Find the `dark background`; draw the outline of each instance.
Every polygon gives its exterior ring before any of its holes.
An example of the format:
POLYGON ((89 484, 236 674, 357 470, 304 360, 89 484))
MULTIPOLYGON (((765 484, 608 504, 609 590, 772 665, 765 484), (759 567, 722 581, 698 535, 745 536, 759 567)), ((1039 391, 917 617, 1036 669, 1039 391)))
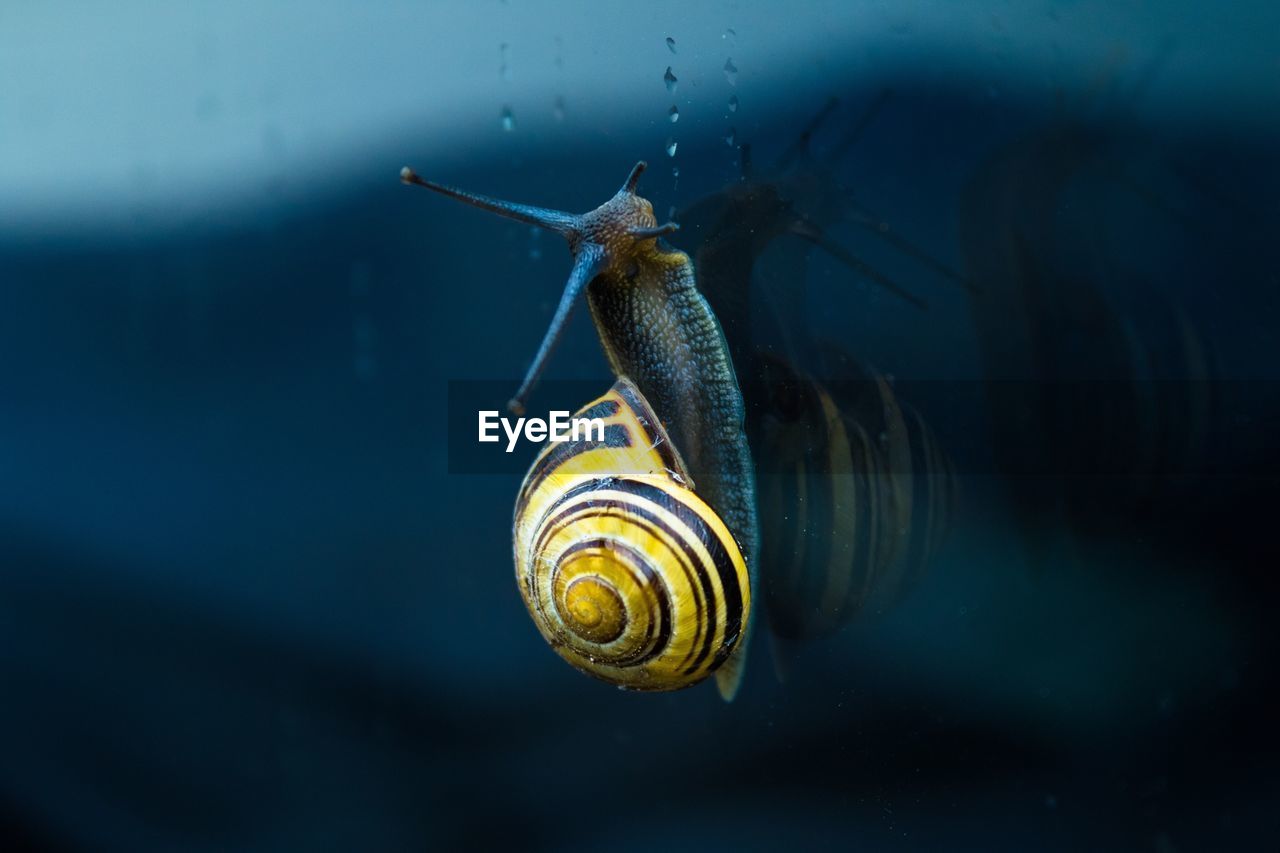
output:
MULTIPOLYGON (((1190 5, 1110 13, 1089 3, 949 12, 935 5, 729 4, 610 13, 569 3, 528 6, 381 7, 378 12, 324 6, 311 17, 199 7, 158 15, 127 4, 109 21, 24 11, 0 17, 4 40, 69 71, 6 78, 7 163, 0 178, 0 823, 14 845, 58 849, 450 849, 513 841, 529 848, 1252 849, 1276 834, 1275 600, 1277 212, 1276 29, 1261 9, 1209 27, 1190 5), (613 193, 637 158, 652 162, 640 188, 661 215, 737 179, 740 152, 723 140, 729 126, 767 164, 831 95, 840 106, 813 144, 821 151, 884 90, 893 93, 836 172, 866 203, 938 258, 976 277, 1001 260, 983 239, 1025 224, 1038 265, 1103 289, 1109 317, 1162 332, 1160 300, 1177 301, 1213 356, 1214 408, 1192 470, 1161 470, 1140 513, 1099 477, 1065 520, 1020 516, 1020 491, 1000 474, 998 436, 975 388, 993 374, 1038 382, 1025 363, 983 361, 984 326, 970 298, 856 228, 837 229, 839 240, 930 301, 923 314, 816 254, 808 272, 812 327, 906 383, 961 470, 957 519, 945 549, 907 600, 796 651, 787 683, 775 680, 762 631, 739 699, 725 706, 709 686, 669 695, 624 694, 572 672, 540 641, 512 582, 509 519, 520 473, 450 474, 445 409, 450 382, 516 383, 545 328, 569 265, 558 240, 399 185, 399 166, 480 191, 568 210, 588 210, 613 193), (428 88, 398 71, 481 54, 428 88), (719 70, 727 52, 743 71, 731 88, 719 70), (682 77, 675 97, 661 89, 666 63, 682 77), (1073 177, 1056 195, 1038 190, 1064 169, 1073 177), (744 105, 732 116, 719 106, 735 91, 744 105), (517 124, 504 132, 498 116, 510 102, 517 124)), ((1071 418, 1036 425, 1036 440, 1087 460, 1099 447, 1140 448, 1145 434, 1114 426, 1074 443, 1100 403, 1050 392, 1071 418)), ((583 311, 549 373, 606 387, 609 375, 583 311)), ((1056 379, 1120 380, 1087 344, 1064 352, 1056 379)), ((1043 489, 1113 469, 1101 464, 1040 478, 1043 489)))

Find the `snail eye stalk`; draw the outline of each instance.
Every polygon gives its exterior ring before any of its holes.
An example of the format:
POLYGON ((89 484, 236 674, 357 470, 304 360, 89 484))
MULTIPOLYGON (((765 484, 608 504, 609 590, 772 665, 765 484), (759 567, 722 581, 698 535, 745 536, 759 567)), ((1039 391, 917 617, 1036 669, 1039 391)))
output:
POLYGON ((593 243, 583 243, 579 250, 559 304, 537 353, 520 387, 508 404, 509 411, 518 416, 524 414, 529 396, 563 335, 575 307, 586 286, 605 267, 606 255, 603 248, 593 243))
POLYGON ((510 219, 551 230, 571 240, 578 238, 580 217, 574 214, 501 200, 434 182, 420 176, 407 166, 400 171, 400 178, 403 183, 421 187, 510 219))

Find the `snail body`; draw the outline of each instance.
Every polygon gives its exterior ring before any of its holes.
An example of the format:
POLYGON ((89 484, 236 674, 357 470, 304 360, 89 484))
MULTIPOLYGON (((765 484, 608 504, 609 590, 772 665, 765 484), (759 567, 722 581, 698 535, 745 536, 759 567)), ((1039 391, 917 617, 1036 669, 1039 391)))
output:
MULTIPOLYGON (((620 191, 598 208, 580 215, 501 201, 428 181, 405 168, 400 179, 498 214, 559 233, 566 239, 575 260, 561 300, 536 356, 509 408, 520 413, 584 291, 604 352, 616 377, 626 377, 679 452, 685 477, 698 481, 697 495, 720 518, 742 553, 748 573, 748 586, 754 583, 758 546, 754 466, 744 430, 744 404, 721 325, 698 289, 690 257, 659 239, 679 228, 673 222, 658 226, 650 203, 635 193, 644 162, 634 167, 620 191)), ((743 613, 739 638, 733 637, 731 657, 715 655, 717 684, 723 697, 730 700, 738 689, 751 617, 749 606, 743 613)), ((535 622, 548 613, 531 605, 535 622)), ((533 498, 536 489, 521 494, 533 498)))

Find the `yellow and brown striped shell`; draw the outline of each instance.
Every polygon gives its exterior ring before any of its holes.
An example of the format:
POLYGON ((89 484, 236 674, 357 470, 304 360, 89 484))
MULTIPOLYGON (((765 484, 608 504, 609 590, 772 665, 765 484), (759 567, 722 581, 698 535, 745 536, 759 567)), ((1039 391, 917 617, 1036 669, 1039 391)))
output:
POLYGON ((516 573, 522 597, 541 634, 559 655, 581 671, 626 689, 675 690, 702 681, 729 658, 741 638, 752 603, 745 559, 724 522, 698 495, 679 455, 653 411, 633 383, 621 377, 609 393, 580 410, 575 417, 600 418, 605 423, 604 441, 548 442, 533 464, 517 498, 514 527, 516 573))

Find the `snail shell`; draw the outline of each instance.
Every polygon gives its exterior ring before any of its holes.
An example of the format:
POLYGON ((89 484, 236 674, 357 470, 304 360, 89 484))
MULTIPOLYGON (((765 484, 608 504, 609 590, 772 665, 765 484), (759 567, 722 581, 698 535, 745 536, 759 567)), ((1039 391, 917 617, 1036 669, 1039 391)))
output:
POLYGON ((604 441, 548 442, 533 464, 517 498, 514 523, 515 568, 522 597, 543 638, 567 661, 585 673, 624 688, 638 690, 672 690, 694 685, 722 666, 740 642, 750 608, 750 587, 744 555, 723 521, 697 493, 677 450, 636 386, 624 377, 604 396, 581 409, 576 417, 599 418, 605 423, 604 441))

